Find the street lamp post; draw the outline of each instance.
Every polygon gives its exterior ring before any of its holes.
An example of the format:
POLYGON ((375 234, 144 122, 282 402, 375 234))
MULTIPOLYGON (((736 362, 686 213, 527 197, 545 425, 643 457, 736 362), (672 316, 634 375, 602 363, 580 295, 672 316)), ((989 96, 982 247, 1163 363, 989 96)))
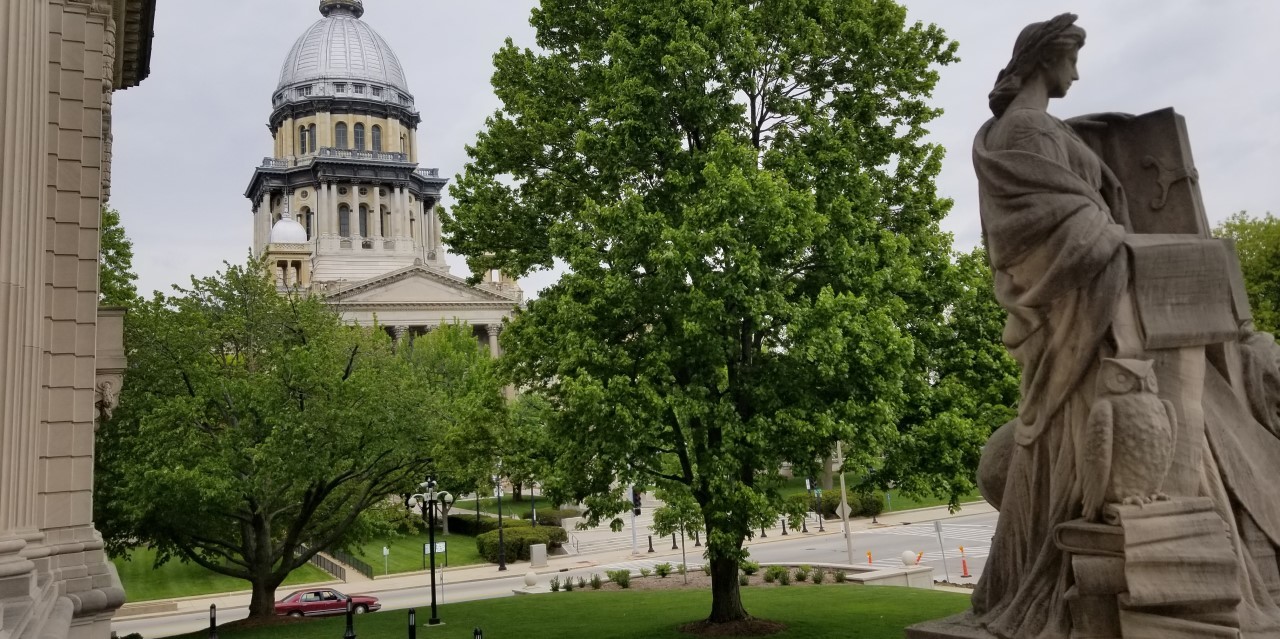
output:
POLYGON ((410 496, 420 504, 423 510, 423 517, 428 526, 430 571, 431 603, 431 615, 426 625, 431 626, 441 624, 438 614, 436 590, 436 565, 435 558, 436 554, 435 533, 435 505, 439 500, 450 501, 450 494, 442 491, 436 492, 437 484, 433 476, 429 475, 425 481, 419 484, 419 488, 423 492, 410 496))
POLYGON ((534 488, 535 481, 531 480, 529 482, 529 492, 531 500, 531 526, 537 528, 538 522, 536 512, 536 494, 534 488))
MULTIPOLYGON (((502 487, 500 481, 500 473, 493 476, 497 498, 498 519, 499 547, 498 553, 499 561, 498 571, 507 571, 505 557, 505 547, 503 527, 502 500, 502 487)), ((501 466, 499 461, 499 470, 500 472, 501 466)))

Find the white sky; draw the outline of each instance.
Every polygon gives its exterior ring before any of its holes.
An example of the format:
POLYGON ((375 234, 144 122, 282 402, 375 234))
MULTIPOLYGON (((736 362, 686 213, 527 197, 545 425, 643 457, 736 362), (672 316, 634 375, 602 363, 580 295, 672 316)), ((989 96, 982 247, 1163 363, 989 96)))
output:
MULTIPOLYGON (((1089 34, 1079 62, 1081 80, 1050 110, 1063 117, 1098 111, 1146 112, 1171 105, 1186 117, 1206 208, 1213 224, 1235 211, 1280 212, 1280 62, 1280 2, 1266 0, 906 0, 910 19, 937 23, 959 44, 960 63, 943 68, 934 100, 946 113, 931 126, 932 138, 949 150, 939 182, 940 193, 956 201, 944 227, 955 235, 956 249, 967 249, 979 241, 976 186, 969 158, 972 135, 988 116, 985 98, 1023 25, 1072 10, 1089 34)), ((254 169, 270 149, 266 123, 280 67, 295 39, 319 16, 317 0, 161 0, 157 10, 151 76, 138 87, 115 95, 112 206, 118 209, 133 243, 141 293, 214 273, 222 261, 243 261, 251 241, 251 205, 243 194, 254 169)), ((466 162, 465 148, 499 104, 490 89, 491 57, 508 35, 521 45, 533 46, 529 0, 365 0, 365 20, 386 39, 401 60, 423 121, 419 128, 420 163, 454 177, 466 162)), ((555 278, 543 273, 521 282, 531 296, 555 278)), ((467 272, 460 257, 449 256, 455 275, 467 272)))

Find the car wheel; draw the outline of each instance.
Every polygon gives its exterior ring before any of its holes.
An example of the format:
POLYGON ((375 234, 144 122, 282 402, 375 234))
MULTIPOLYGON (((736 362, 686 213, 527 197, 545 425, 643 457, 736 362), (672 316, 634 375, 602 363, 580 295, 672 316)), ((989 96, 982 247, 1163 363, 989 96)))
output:
POLYGON ((353 610, 354 614, 365 614, 368 610, 367 605, 361 604, 355 606, 353 610))
POLYGON ((288 613, 288 617, 299 618, 303 616, 301 612, 297 611, 292 611, 288 613))

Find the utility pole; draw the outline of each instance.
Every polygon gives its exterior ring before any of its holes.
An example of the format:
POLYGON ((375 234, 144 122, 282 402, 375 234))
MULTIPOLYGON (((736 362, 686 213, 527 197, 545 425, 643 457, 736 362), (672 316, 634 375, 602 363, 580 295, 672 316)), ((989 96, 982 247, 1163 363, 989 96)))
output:
POLYGON ((844 536, 846 543, 848 558, 848 562, 851 566, 854 562, 854 554, 853 545, 849 523, 848 511, 849 509, 847 501, 844 462, 841 442, 837 440, 837 456, 839 467, 841 498, 840 508, 843 522, 844 536))

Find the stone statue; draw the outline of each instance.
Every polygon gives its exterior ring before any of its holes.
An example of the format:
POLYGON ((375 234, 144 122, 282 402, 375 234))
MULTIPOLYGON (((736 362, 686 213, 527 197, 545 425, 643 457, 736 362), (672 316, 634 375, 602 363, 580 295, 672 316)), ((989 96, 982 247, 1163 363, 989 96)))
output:
POLYGON ((1280 637, 1280 496, 1272 489, 1280 463, 1280 355, 1269 337, 1254 333, 1233 246, 1210 237, 1183 119, 1170 108, 1138 116, 1108 112, 1062 121, 1047 112, 1051 99, 1063 97, 1078 78, 1076 61, 1086 37, 1071 13, 1023 28, 988 100, 994 117, 981 127, 973 144, 983 235, 994 275, 997 299, 1009 314, 1002 338, 1023 372, 1017 417, 994 433, 983 452, 978 481, 983 494, 1001 511, 992 548, 969 613, 907 629, 909 638, 1066 639, 1076 637, 1280 637))
POLYGON ((1155 395, 1158 388, 1151 360, 1102 359, 1096 392, 1099 397, 1092 406, 1084 434, 1081 481, 1084 519, 1101 521, 1104 503, 1144 504, 1169 498, 1159 491, 1173 459, 1176 418, 1173 404, 1155 395))

